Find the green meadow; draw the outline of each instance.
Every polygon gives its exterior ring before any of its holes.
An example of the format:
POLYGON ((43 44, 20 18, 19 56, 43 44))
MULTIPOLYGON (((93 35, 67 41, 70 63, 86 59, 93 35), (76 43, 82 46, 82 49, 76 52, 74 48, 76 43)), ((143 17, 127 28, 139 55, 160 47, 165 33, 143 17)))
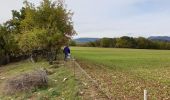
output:
POLYGON ((144 89, 148 89, 149 97, 153 99, 170 99, 170 51, 168 50, 156 50, 134 49, 127 49, 121 48, 123 49, 111 48, 102 48, 80 47, 72 47, 72 54, 78 61, 87 72, 97 80, 99 80, 100 84, 106 84, 102 86, 107 90, 105 91, 109 91, 110 95, 119 98, 131 98, 137 99, 141 98, 142 100, 142 94, 144 89), (109 87, 113 87, 113 89, 106 89, 109 87), (109 81, 111 85, 106 83, 109 81), (108 80, 107 79, 108 76, 108 80))

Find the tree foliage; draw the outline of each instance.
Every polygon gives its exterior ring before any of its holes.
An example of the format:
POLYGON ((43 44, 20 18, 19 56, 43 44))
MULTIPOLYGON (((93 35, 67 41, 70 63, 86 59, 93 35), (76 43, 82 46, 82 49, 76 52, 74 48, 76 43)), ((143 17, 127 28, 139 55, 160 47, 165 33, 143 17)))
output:
POLYGON ((35 5, 31 3, 26 0, 24 2, 24 6, 19 10, 21 11, 12 10, 12 18, 4 23, 3 25, 0 25, 0 50, 1 54, 6 53, 10 55, 26 54, 30 54, 33 50, 42 49, 44 49, 50 51, 56 51, 60 49, 63 45, 68 43, 71 38, 71 36, 75 35, 76 33, 74 29, 72 19, 73 13, 69 10, 66 7, 63 1, 62 0, 58 0, 55 2, 50 1, 52 0, 42 0, 42 1, 38 7, 34 6, 35 5))
POLYGON ((90 42, 85 45, 85 46, 98 47, 105 47, 120 48, 129 48, 144 49, 169 49, 170 51, 170 42, 154 41, 147 39, 143 37, 133 38, 134 37, 122 36, 124 37, 116 38, 103 38, 99 40, 97 40, 94 42, 90 42))
POLYGON ((20 38, 20 44, 25 41, 30 41, 30 44, 27 44, 29 48, 29 50, 23 50, 26 51, 30 51, 30 49, 41 48, 50 50, 57 49, 58 49, 63 45, 68 42, 70 36, 74 35, 76 33, 73 28, 73 23, 71 19, 72 17, 72 13, 66 9, 62 1, 52 2, 48 0, 43 0, 43 2, 41 2, 40 6, 36 7, 35 8, 33 4, 26 2, 25 3, 25 19, 21 21, 21 25, 20 26, 22 30, 22 34, 20 38), (27 36, 29 33, 31 38, 32 35, 35 38, 33 39, 29 39, 29 38, 21 39, 27 36), (37 41, 34 40, 37 39, 37 41), (35 42, 37 43, 32 43, 35 42))

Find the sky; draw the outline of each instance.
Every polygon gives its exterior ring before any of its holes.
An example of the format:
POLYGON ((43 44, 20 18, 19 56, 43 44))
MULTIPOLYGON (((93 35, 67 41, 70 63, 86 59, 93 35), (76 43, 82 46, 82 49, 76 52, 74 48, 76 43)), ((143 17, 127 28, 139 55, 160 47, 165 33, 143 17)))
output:
MULTIPOLYGON (((67 5, 67 9, 69 9, 73 12, 74 12, 73 20, 75 29, 77 31, 78 35, 74 36, 74 38, 85 37, 111 37, 130 36, 137 37, 141 36, 145 37, 154 36, 170 36, 170 0, 65 0, 65 1, 67 5)), ((19 10, 23 5, 23 0, 2 0, 0 3, 0 23, 2 23, 6 21, 11 18, 11 10, 16 9, 14 10, 19 10)), ((37 5, 38 5, 41 0, 27 0, 37 5)))

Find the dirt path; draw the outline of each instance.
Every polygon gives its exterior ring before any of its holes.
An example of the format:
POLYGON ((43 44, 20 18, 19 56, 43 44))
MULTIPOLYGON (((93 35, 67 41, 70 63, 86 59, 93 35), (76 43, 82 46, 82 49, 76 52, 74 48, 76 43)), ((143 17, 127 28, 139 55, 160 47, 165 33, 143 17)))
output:
POLYGON ((66 63, 65 62, 65 66, 69 66, 72 71, 75 75, 76 79, 79 83, 79 91, 78 95, 80 96, 82 100, 110 100, 110 98, 108 98, 106 94, 100 89, 96 83, 95 84, 93 79, 92 81, 89 77, 90 76, 85 75, 87 74, 83 72, 82 69, 78 68, 78 67, 75 62, 71 61, 70 61, 66 63))

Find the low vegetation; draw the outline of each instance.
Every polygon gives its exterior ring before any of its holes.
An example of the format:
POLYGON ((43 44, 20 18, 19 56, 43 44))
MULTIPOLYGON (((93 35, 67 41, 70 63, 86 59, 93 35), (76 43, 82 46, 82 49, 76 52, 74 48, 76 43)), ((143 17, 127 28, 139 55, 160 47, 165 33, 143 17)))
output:
POLYGON ((170 85, 169 87, 170 81, 170 71, 169 73, 170 67, 170 59, 169 54, 170 56, 170 51, 166 50, 161 50, 129 49, 123 49, 101 48, 79 47, 73 47, 72 50, 73 50, 73 54, 79 61, 79 62, 82 66, 94 79, 98 81, 102 88, 104 88, 113 98, 120 99, 142 99, 143 97, 143 89, 147 89, 149 94, 148 95, 150 99, 162 99, 166 100, 170 99, 170 85))
MULTIPOLYGON (((14 100, 23 100, 27 99, 36 100, 44 100, 48 99, 53 100, 59 100, 63 99, 70 100, 78 100, 81 98, 76 94, 78 94, 79 88, 79 82, 75 80, 75 78, 73 72, 64 65, 61 62, 58 66, 57 64, 58 67, 53 67, 56 65, 50 66, 49 67, 48 62, 44 61, 39 62, 34 64, 30 62, 26 61, 21 61, 23 62, 14 63, 0 67, 0 99, 5 100, 13 99, 14 100), (3 87, 7 80, 13 78, 12 80, 21 79, 20 76, 21 78, 23 74, 28 73, 36 72, 35 69, 42 69, 42 68, 47 70, 49 71, 53 71, 53 73, 49 74, 48 75, 48 86, 36 88, 32 88, 31 91, 21 92, 16 92, 15 90, 15 93, 11 95, 7 94, 9 95, 2 93, 4 92, 3 87), (19 77, 14 77, 14 76, 18 76, 19 77)), ((24 80, 28 82, 30 80, 24 80)), ((36 80, 36 78, 35 78, 32 80, 36 80)), ((41 83, 43 82, 39 82, 37 83, 41 83)), ((37 79, 36 83, 38 81, 37 79)), ((38 74, 37 72, 36 74, 38 74)), ((32 74, 31 75, 32 77, 32 74)))
POLYGON ((4 86, 2 90, 3 92, 4 90, 4 94, 14 94, 20 92, 28 92, 34 89, 40 88, 44 88, 48 86, 48 79, 46 71, 41 69, 38 69, 34 71, 29 73, 25 73, 11 78, 12 79, 8 79, 4 84, 4 86))

